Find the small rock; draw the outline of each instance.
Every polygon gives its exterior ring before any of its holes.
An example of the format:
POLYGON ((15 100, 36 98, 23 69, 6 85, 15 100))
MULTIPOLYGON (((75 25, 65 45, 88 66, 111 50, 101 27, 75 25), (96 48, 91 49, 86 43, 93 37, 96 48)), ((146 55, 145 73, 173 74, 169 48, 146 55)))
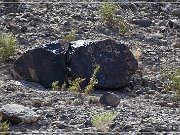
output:
POLYGON ((149 132, 153 133, 154 131, 155 130, 151 127, 148 127, 145 126, 141 127, 142 128, 138 131, 141 132, 149 132))
POLYGON ((173 19, 169 21, 168 20, 167 26, 169 26, 171 28, 180 29, 180 21, 177 19, 173 19))
POLYGON ((56 121, 52 123, 55 123, 58 128, 60 129, 64 129, 68 126, 63 122, 65 121, 56 121))
POLYGON ((42 120, 37 122, 39 123, 37 124, 42 125, 48 125, 49 123, 49 121, 47 120, 42 120))
POLYGON ((105 105, 108 106, 117 107, 120 101, 119 97, 115 94, 113 93, 107 92, 103 94, 100 99, 100 103, 105 105))
POLYGON ((138 91, 137 89, 136 94, 142 94, 143 92, 143 90, 141 89, 139 90, 138 91))
POLYGON ((152 33, 154 34, 150 34, 150 37, 154 38, 158 38, 159 39, 163 38, 163 35, 160 33, 152 33))
POLYGON ((180 38, 178 39, 176 39, 175 43, 173 45, 174 48, 180 48, 180 38))
POLYGON ((152 21, 147 19, 143 19, 139 20, 133 20, 133 23, 141 27, 150 27, 152 23, 152 21))
POLYGON ((147 94, 154 94, 155 92, 155 90, 149 90, 148 89, 147 94))
POLYGON ((78 98, 79 99, 76 99, 71 103, 76 106, 81 105, 83 105, 83 101, 82 100, 78 98))
POLYGON ((20 30, 22 33, 26 32, 28 28, 26 27, 28 26, 23 25, 25 26, 22 26, 20 30))
POLYGON ((179 16, 180 16, 180 8, 178 9, 173 9, 172 13, 174 14, 172 15, 179 16))
POLYGON ((17 124, 23 122, 28 123, 32 123, 36 121, 39 117, 39 115, 37 115, 34 111, 27 107, 17 104, 8 104, 1 107, 3 108, 0 108, 0 111, 3 115, 3 119, 10 121, 12 123, 17 124))

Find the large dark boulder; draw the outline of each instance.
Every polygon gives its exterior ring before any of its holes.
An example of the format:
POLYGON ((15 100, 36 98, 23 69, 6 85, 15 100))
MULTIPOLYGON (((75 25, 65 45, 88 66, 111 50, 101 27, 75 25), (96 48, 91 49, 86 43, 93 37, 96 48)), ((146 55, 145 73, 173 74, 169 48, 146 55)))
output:
POLYGON ((56 80, 58 80, 61 85, 64 82, 66 74, 66 54, 67 48, 64 47, 66 46, 62 46, 60 42, 56 42, 45 46, 39 47, 29 50, 26 52, 15 61, 13 65, 13 76, 17 79, 25 79, 31 81, 37 82, 46 87, 51 87, 52 82, 56 80))
POLYGON ((43 46, 32 49, 26 52, 14 62, 13 67, 13 74, 14 78, 21 79, 28 79, 26 80, 37 82, 46 87, 51 87, 52 82, 58 80, 60 85, 69 78, 82 77, 87 78, 85 83, 84 81, 84 85, 87 85, 88 81, 92 74, 97 64, 101 67, 100 71, 97 75, 98 83, 96 88, 118 88, 123 87, 129 83, 129 80, 134 73, 138 67, 138 63, 131 52, 128 47, 123 44, 114 42, 115 41, 108 39, 96 41, 90 40, 81 40, 72 42, 68 44, 58 42, 43 46))
POLYGON ((114 41, 109 39, 105 39, 105 40, 94 41, 90 40, 81 40, 73 42, 72 41, 71 50, 72 54, 70 55, 69 66, 70 71, 68 76, 75 77, 79 76, 84 77, 88 79, 90 78, 96 65, 98 65, 101 67, 100 71, 97 75, 98 83, 96 86, 98 88, 118 88, 123 87, 129 83, 129 80, 133 74, 134 74, 138 67, 138 64, 132 53, 128 48, 128 47, 123 44, 114 42, 114 41))

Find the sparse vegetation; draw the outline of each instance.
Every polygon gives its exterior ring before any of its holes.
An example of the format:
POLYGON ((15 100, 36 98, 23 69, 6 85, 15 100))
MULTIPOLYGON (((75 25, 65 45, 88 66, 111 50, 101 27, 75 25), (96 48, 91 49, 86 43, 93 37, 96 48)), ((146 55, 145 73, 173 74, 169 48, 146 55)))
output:
POLYGON ((61 91, 64 91, 66 87, 66 82, 64 82, 61 87, 61 91))
POLYGON ((165 85, 165 89, 168 90, 174 90, 176 93, 177 98, 180 99, 180 68, 177 68, 175 72, 171 72, 171 71, 166 69, 165 71, 164 69, 164 73, 165 77, 169 80, 168 81, 165 85))
MULTIPOLYGON (((82 90, 81 85, 86 79, 87 78, 83 78, 79 77, 73 80, 68 79, 70 80, 68 80, 69 85, 70 86, 66 89, 71 92, 75 92, 88 93, 94 89, 94 86, 98 83, 98 79, 97 81, 96 76, 100 69, 100 66, 97 66, 94 70, 94 71, 87 86, 83 89, 82 90)), ((59 88, 59 81, 54 81, 52 84, 52 89, 54 90, 58 90, 59 88)), ((66 86, 66 82, 64 82, 61 87, 62 92, 63 91, 65 90, 67 85, 66 86)))
POLYGON ((82 90, 80 86, 82 83, 82 82, 86 80, 86 78, 79 78, 81 77, 74 79, 76 80, 72 81, 68 80, 68 81, 70 85, 68 89, 68 91, 79 92, 88 93, 94 89, 94 86, 98 83, 98 79, 97 81, 96 76, 99 70, 100 70, 100 66, 96 66, 96 68, 95 68, 91 78, 90 79, 90 80, 87 86, 82 90))
POLYGON ((94 71, 91 78, 90 79, 90 80, 87 86, 85 87, 84 92, 87 93, 88 93, 93 90, 94 86, 98 83, 98 80, 96 78, 98 71, 99 73, 100 67, 101 66, 97 66, 94 71))
POLYGON ((0 112, 0 135, 3 135, 8 134, 4 132, 8 132, 9 128, 9 124, 7 121, 3 122, 2 119, 2 114, 0 112))
POLYGON ((74 31, 70 32, 69 34, 62 36, 62 40, 68 42, 74 41, 76 38, 76 32, 74 31))
POLYGON ((116 118, 116 114, 112 112, 105 112, 103 113, 97 114, 92 117, 91 122, 93 126, 95 126, 98 130, 106 132, 104 131, 107 131, 109 125, 112 124, 113 120, 116 118))
POLYGON ((80 86, 82 83, 82 82, 86 80, 85 78, 81 78, 79 77, 74 80, 73 81, 69 80, 68 80, 70 87, 69 85, 68 91, 75 92, 82 92, 82 90, 80 86))
POLYGON ((124 18, 125 17, 119 16, 117 16, 117 13, 118 9, 116 5, 112 4, 107 1, 106 1, 100 6, 99 13, 100 11, 101 20, 102 22, 108 26, 109 26, 115 29, 118 28, 121 33, 124 34, 128 32, 128 25, 124 18))
POLYGON ((3 60, 8 60, 11 56, 15 56, 16 54, 17 42, 15 37, 11 34, 4 34, 0 33, 0 58, 5 59, 3 60))
POLYGON ((59 81, 54 81, 52 84, 52 90, 57 91, 59 88, 59 81))

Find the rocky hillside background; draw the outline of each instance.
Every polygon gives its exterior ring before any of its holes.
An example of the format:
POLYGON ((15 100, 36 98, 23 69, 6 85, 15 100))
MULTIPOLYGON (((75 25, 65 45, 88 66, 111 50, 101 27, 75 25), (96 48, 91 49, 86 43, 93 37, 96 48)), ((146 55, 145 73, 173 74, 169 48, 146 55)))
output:
POLYGON ((163 68, 174 69, 180 67, 180 5, 178 0, 173 3, 157 2, 145 3, 148 1, 142 1, 138 3, 115 3, 118 7, 118 14, 124 17, 127 21, 129 25, 129 32, 123 35, 105 25, 100 21, 99 8, 102 4, 100 0, 95 1, 76 1, 72 3, 66 2, 63 3, 53 0, 49 3, 44 1, 31 3, 33 2, 29 0, 25 2, 13 3, 4 3, 0 2, 0 31, 4 33, 13 33, 17 39, 19 45, 18 52, 18 56, 8 62, 0 61, 0 107, 8 107, 4 105, 15 103, 23 106, 17 106, 20 108, 25 106, 29 108, 29 113, 34 118, 29 120, 27 115, 23 115, 24 120, 20 121, 20 125, 17 119, 12 119, 16 122, 10 124, 10 131, 15 132, 36 132, 40 131, 51 132, 77 132, 81 133, 86 132, 98 132, 99 130, 93 126, 90 119, 95 114, 101 112, 112 111, 118 113, 111 126, 105 131, 112 132, 127 132, 130 134, 140 132, 180 132, 180 107, 179 103, 174 97, 174 91, 166 92, 163 87, 166 81, 162 73, 163 68), (87 39, 100 39, 109 38, 126 44, 131 50, 135 49, 142 54, 138 61, 139 65, 138 72, 131 78, 131 86, 115 91, 110 90, 117 95, 120 102, 116 108, 104 106, 99 103, 99 98, 106 92, 96 90, 90 95, 79 94, 64 92, 56 92, 49 89, 45 89, 38 84, 15 80, 10 76, 10 71, 13 61, 27 49, 44 44, 48 44, 58 39, 74 30, 76 31, 76 40, 87 39), (28 119, 31 124, 27 123, 28 119))

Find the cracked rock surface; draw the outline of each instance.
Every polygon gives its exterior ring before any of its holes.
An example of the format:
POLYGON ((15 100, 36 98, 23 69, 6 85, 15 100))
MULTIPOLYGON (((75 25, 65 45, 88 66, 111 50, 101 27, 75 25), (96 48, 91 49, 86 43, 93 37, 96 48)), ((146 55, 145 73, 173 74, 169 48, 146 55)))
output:
MULTIPOLYGON (((32 81, 37 82, 46 87, 51 87, 52 82, 59 81, 60 86, 70 77, 77 77, 79 76, 87 79, 90 78, 96 66, 99 65, 101 69, 97 75, 98 83, 95 88, 102 88, 106 89, 111 88, 111 89, 116 88, 121 88, 129 84, 129 81, 132 75, 134 74, 138 67, 138 64, 132 53, 125 44, 117 43, 110 39, 105 39, 103 40, 99 40, 95 41, 91 40, 80 40, 72 42, 67 45, 57 41, 56 43, 49 44, 42 47, 38 47, 28 51, 21 56, 14 62, 13 67, 13 71, 12 71, 14 78, 21 79, 26 79, 32 81), (68 50, 64 49, 68 47, 68 50)), ((88 84, 88 81, 85 83, 88 84)))

